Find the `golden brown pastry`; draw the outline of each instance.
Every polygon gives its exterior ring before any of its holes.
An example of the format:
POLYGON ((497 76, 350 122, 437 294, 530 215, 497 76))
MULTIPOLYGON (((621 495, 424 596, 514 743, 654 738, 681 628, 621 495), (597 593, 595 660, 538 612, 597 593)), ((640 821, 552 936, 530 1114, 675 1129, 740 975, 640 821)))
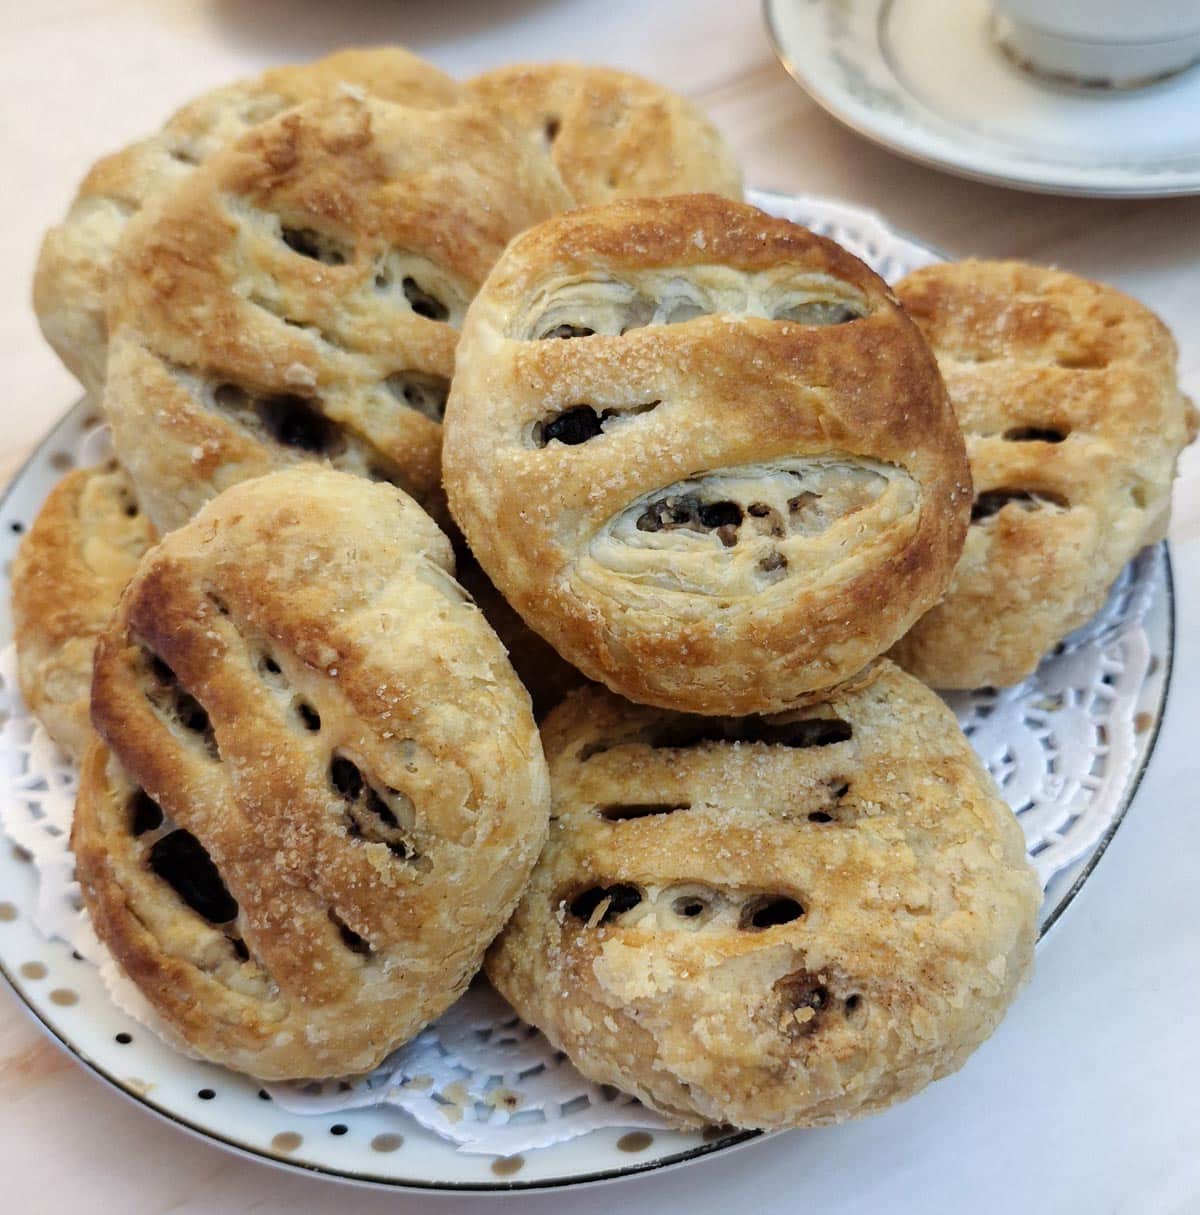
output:
POLYGON ((448 1006, 463 991, 518 897, 545 836, 548 797, 546 769, 528 701, 495 635, 455 582, 450 544, 430 519, 396 488, 309 466, 235 486, 144 558, 97 650, 92 712, 100 736, 84 761, 73 835, 79 879, 95 929, 174 1034, 206 1059, 264 1078, 330 1076, 367 1071, 448 1006))
POLYGON ((456 547, 456 576, 500 639, 519 678, 529 692, 536 719, 540 720, 563 700, 567 693, 587 682, 582 673, 568 663, 545 641, 530 629, 488 578, 465 544, 456 547))
POLYGON ((1119 571, 1144 546, 1164 538, 1178 453, 1196 434, 1196 413, 1176 382, 1176 346, 1166 326, 1143 305, 1109 287, 1064 272, 1015 262, 965 261, 920 269, 897 286, 897 294, 932 346, 965 435, 975 490, 972 524, 948 593, 897 646, 892 655, 916 676, 939 688, 1013 685, 1033 672, 1042 656, 1099 609, 1119 571))
POLYGON ((961 438, 929 349, 877 275, 840 247, 790 223, 713 195, 621 202, 553 218, 512 243, 469 309, 446 420, 444 475, 452 511, 485 570, 525 620, 585 675, 636 701, 706 713, 774 712, 853 675, 896 640, 942 594, 961 548, 971 490, 961 438))
POLYGON ((22 698, 57 744, 78 761, 93 736, 89 720, 89 700, 95 640, 110 618, 139 558, 154 541, 154 531, 140 510, 130 480, 114 460, 105 465, 71 471, 54 487, 21 545, 12 570, 14 629, 22 698))
POLYGON ((712 124, 692 102, 646 79, 613 69, 573 63, 516 64, 489 71, 467 83, 468 92, 497 111, 550 155, 570 193, 579 205, 601 204, 617 198, 709 192, 742 199, 742 180, 735 156, 712 124))
POLYGON ((164 532, 178 526, 223 488, 292 461, 322 459, 345 471, 397 483, 428 507, 440 496, 441 417, 462 316, 470 299, 511 236, 567 204, 547 159, 506 133, 478 106, 420 111, 369 99, 344 98, 307 103, 258 126, 195 172, 168 197, 130 224, 119 255, 109 317, 113 335, 104 401, 116 448, 151 519, 164 532))
POLYGON ((346 91, 362 91, 386 100, 418 108, 433 108, 455 104, 463 95, 457 83, 436 68, 399 47, 343 50, 312 63, 271 69, 256 78, 217 89, 188 104, 168 121, 161 132, 97 161, 84 179, 64 220, 47 232, 39 257, 34 284, 34 304, 46 339, 87 390, 98 393, 103 382, 107 344, 105 298, 117 246, 128 222, 143 206, 169 191, 211 155, 255 125, 299 103, 346 91))
POLYGON ((488 976, 521 1016, 536 1026, 590 1079, 619 1087, 680 1124, 722 1123, 768 1129, 833 1123, 882 1109, 955 1070, 992 1032, 1030 972, 1041 891, 1025 857, 1022 831, 943 703, 915 680, 885 661, 868 686, 782 716, 734 720, 688 716, 632 706, 599 689, 575 693, 547 719, 543 732, 553 791, 551 835, 516 913, 487 957, 488 976))

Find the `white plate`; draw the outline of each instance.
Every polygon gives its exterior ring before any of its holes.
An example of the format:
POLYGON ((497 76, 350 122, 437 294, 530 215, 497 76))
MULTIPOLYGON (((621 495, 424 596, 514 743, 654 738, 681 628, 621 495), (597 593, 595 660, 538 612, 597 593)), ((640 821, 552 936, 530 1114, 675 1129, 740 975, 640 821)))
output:
POLYGON ((966 177, 1043 192, 1094 196, 1149 197, 1200 193, 1200 66, 1143 89, 1100 92, 1047 83, 1013 65, 995 46, 991 37, 991 7, 984 0, 764 0, 764 15, 777 55, 791 75, 825 110, 858 133, 910 158, 966 177))
MULTIPOLYGON (((465 1154, 393 1108, 379 1107, 318 1115, 285 1111, 248 1078, 181 1056, 114 1006, 95 968, 73 955, 68 943, 43 938, 34 926, 39 886, 27 853, 0 840, 0 970, 50 1035, 93 1071, 143 1106, 220 1145, 281 1166, 313 1171, 358 1184, 446 1190, 491 1190, 575 1185, 676 1165, 750 1141, 753 1133, 690 1133, 606 1128, 513 1158, 465 1154)), ((955 711, 1019 817, 1047 892, 1042 919, 1043 933, 1066 907, 1107 845, 1129 804, 1156 737, 1171 663, 1172 607, 1164 547, 1145 552, 1126 573, 1106 608, 1018 689, 955 696, 955 711)), ((46 807, 56 800, 68 809, 74 774, 58 760, 30 746, 38 736, 10 688, 0 688, 0 820, 30 843, 38 833, 55 834, 46 807)), ((0 501, 0 651, 11 641, 8 576, 19 539, 64 468, 96 456, 88 438, 97 420, 82 402, 50 433, 0 501)), ((809 198, 751 193, 751 202, 832 236, 892 278, 939 259, 933 251, 897 235, 877 216, 850 206, 809 198)), ((493 1035, 497 1042, 523 1031, 507 1027, 493 1035)))

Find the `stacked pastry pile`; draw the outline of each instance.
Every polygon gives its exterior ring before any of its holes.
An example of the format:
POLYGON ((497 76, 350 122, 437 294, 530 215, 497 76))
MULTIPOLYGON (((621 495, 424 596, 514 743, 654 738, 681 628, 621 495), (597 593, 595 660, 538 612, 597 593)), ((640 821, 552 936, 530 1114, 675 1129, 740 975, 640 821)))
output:
POLYGON ((890 658, 939 687, 1015 681, 1097 606, 1125 560, 1164 531, 1174 462, 1192 426, 1162 323, 1118 292, 1050 270, 986 262, 934 267, 891 290, 845 249, 743 204, 735 162, 709 123, 680 97, 619 72, 566 66, 503 69, 461 86, 404 51, 380 48, 275 71, 196 100, 147 141, 98 163, 42 251, 35 295, 46 336, 104 407, 118 462, 70 474, 50 497, 13 571, 23 692, 49 732, 83 764, 72 846, 95 928, 180 1041, 207 1058, 267 1079, 367 1071, 451 1004, 483 963, 495 985, 590 1077, 620 1086, 683 1124, 813 1125, 879 1109, 957 1067, 993 1029, 1029 973, 1039 895, 1018 826, 941 701, 890 658))

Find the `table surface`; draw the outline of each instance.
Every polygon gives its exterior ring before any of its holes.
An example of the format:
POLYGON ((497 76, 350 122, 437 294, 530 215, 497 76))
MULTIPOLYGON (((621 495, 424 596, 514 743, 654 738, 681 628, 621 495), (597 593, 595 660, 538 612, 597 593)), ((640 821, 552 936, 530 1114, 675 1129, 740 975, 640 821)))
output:
MULTIPOLYGON (((900 229, 955 255, 1019 256, 1057 264, 1117 284, 1158 309, 1179 336, 1184 383, 1200 398, 1200 252, 1200 200, 1096 201, 1049 198, 969 183, 905 162, 840 128, 811 102, 774 61, 755 3, 721 0, 337 0, 43 0, 6 7, 0 50, 0 152, 7 172, 0 198, 0 250, 9 271, 0 285, 0 349, 11 393, 0 401, 0 481, 79 393, 39 336, 27 297, 40 231, 60 215, 85 167, 98 155, 150 130, 187 96, 270 63, 310 58, 347 43, 403 42, 460 76, 517 59, 580 58, 641 71, 701 101, 738 149, 752 185, 838 197, 875 207, 900 229)), ((807 1209, 847 1212, 1110 1212, 1176 1215, 1200 1210, 1200 886, 1192 869, 1200 852, 1200 748, 1194 746, 1200 649, 1191 614, 1200 609, 1200 452, 1183 460, 1172 531, 1181 614, 1176 672, 1166 723, 1147 777, 1116 843, 1038 955, 1038 973, 997 1034, 960 1072, 886 1115, 844 1127, 781 1136, 677 1170, 599 1188, 516 1199, 521 1210, 607 1212, 615 1201, 699 1215, 745 1208, 773 1215, 807 1209)), ((166 1125, 102 1086, 41 1035, 10 993, 0 992, 0 1167, 9 1211, 175 1212, 477 1212, 506 1199, 414 1196, 357 1191, 239 1159, 166 1125)))

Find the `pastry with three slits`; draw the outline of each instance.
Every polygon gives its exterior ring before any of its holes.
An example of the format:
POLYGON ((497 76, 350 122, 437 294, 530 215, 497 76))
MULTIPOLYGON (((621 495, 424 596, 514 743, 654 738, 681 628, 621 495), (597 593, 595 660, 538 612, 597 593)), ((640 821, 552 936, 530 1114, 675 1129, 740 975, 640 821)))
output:
POLYGON ((883 1109, 957 1069, 992 1032, 1030 974, 1041 889, 1026 859, 1022 831, 945 705, 919 682, 884 660, 871 681, 785 714, 738 719, 684 715, 630 704, 599 688, 574 693, 547 718, 543 732, 553 791, 550 837, 513 919, 488 955, 487 973, 504 996, 588 1077, 631 1093, 675 1122, 773 1129, 833 1123, 883 1109))
POLYGON ((897 295, 933 348, 966 439, 975 493, 969 533, 947 594, 895 647, 893 658, 935 687, 964 689, 1015 684, 1033 672, 1041 658, 1098 611, 1122 568, 1144 547, 1165 537, 1179 452, 1196 436, 1197 413, 1178 385, 1176 344, 1164 323, 1142 304, 1114 289, 1067 272, 1010 261, 965 261, 922 268, 897 284, 897 295))

